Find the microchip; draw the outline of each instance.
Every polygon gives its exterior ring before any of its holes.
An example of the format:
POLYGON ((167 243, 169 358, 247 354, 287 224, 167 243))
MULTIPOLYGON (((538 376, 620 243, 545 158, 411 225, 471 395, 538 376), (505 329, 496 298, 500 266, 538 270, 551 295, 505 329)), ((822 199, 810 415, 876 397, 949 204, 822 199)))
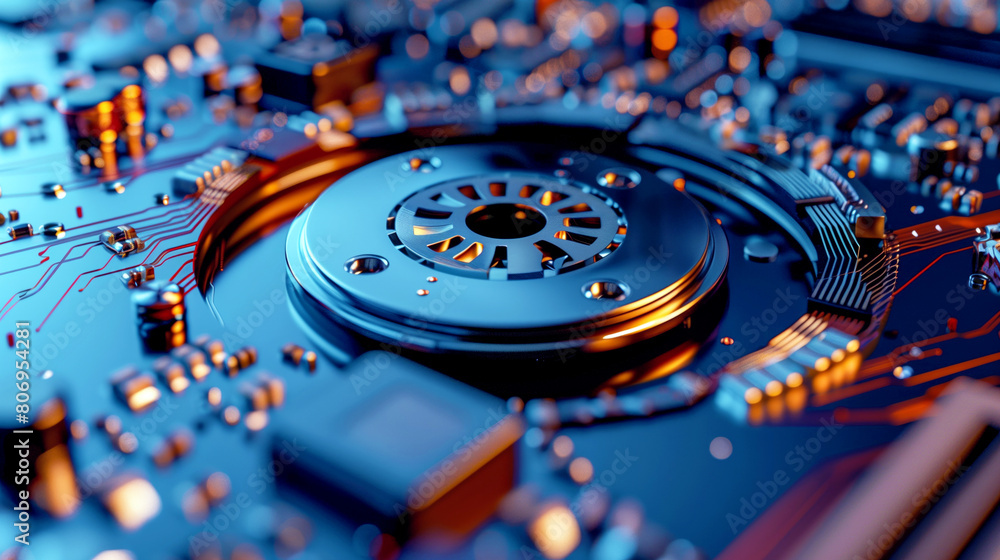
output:
POLYGON ((516 470, 515 443, 524 430, 520 416, 509 413, 505 402, 389 352, 371 352, 358 357, 343 372, 353 390, 321 392, 280 425, 273 446, 275 459, 287 463, 288 469, 280 480, 336 509, 360 523, 374 523, 385 530, 407 536, 457 536, 471 531, 492 513, 501 498, 514 484, 516 470), (287 451, 290 444, 301 454, 293 459, 287 451))
MULTIPOLYGON (((260 74, 264 91, 267 96, 297 104, 305 108, 316 108, 335 100, 348 101, 355 89, 374 80, 374 64, 379 50, 373 45, 355 49, 346 41, 336 41, 325 35, 307 35, 301 38, 276 45, 271 51, 260 53, 256 66, 260 74)), ((278 106, 286 105, 279 102, 278 106)))

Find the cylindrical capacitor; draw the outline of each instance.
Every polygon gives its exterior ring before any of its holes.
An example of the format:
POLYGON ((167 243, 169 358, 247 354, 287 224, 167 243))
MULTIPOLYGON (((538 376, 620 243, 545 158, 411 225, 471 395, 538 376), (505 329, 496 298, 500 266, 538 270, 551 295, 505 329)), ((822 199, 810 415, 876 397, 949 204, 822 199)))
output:
POLYGON ((120 112, 120 119, 127 125, 141 125, 144 121, 146 116, 145 99, 145 94, 141 86, 135 84, 131 84, 124 87, 114 100, 120 112))
POLYGON ((224 90, 227 84, 228 68, 226 64, 220 61, 206 61, 200 68, 204 86, 204 94, 207 96, 215 95, 224 90))
POLYGON ((261 99, 263 92, 261 85, 261 77, 257 69, 251 66, 242 65, 238 65, 229 70, 226 77, 226 87, 232 89, 239 104, 254 106, 261 99))
POLYGON ((186 311, 183 291, 175 284, 162 281, 153 281, 137 288, 132 297, 136 310, 139 336, 148 350, 154 352, 165 352, 184 344, 186 340, 186 311))
POLYGON ((56 109, 64 116, 74 148, 87 148, 98 145, 103 134, 109 132, 116 136, 122 133, 126 124, 141 122, 145 119, 145 98, 142 88, 136 82, 135 78, 126 77, 116 73, 112 74, 104 73, 96 76, 94 82, 87 87, 70 88, 57 100, 56 109))
POLYGON ((116 109, 114 103, 108 99, 89 105, 92 100, 88 98, 78 103, 75 99, 71 99, 67 96, 59 101, 57 108, 64 116, 70 135, 75 147, 88 147, 93 145, 102 132, 109 130, 117 132, 121 129, 122 125, 119 118, 119 113, 116 109))
POLYGON ((949 161, 955 161, 958 153, 958 140, 946 134, 932 130, 928 130, 910 135, 907 141, 907 150, 911 158, 911 166, 910 179, 917 182, 930 175, 944 176, 944 164, 949 161))

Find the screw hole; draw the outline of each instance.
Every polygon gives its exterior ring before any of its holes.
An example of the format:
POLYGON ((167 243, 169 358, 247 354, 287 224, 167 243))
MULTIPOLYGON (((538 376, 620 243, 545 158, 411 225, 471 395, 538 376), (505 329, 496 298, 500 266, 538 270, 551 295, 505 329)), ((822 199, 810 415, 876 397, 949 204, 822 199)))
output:
POLYGON ((608 299, 618 301, 625 299, 628 295, 629 291, 625 284, 613 281, 597 281, 583 286, 583 295, 589 299, 608 299))
POLYGON ((610 168, 600 173, 597 177, 597 182, 600 186, 609 188, 628 189, 636 187, 641 182, 641 175, 634 170, 626 168, 610 168))
POLYGON ((345 264, 345 270, 355 275, 379 273, 387 269, 389 264, 388 260, 382 257, 374 255, 361 255, 348 260, 345 264))

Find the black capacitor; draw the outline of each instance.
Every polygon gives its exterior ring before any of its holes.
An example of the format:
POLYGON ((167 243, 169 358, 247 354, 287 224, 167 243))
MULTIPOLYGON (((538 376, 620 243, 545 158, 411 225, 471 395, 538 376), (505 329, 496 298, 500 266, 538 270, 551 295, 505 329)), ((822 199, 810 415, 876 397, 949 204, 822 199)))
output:
POLYGON ((907 141, 907 150, 911 159, 910 181, 919 181, 928 176, 944 176, 945 164, 956 160, 958 153, 958 140, 946 134, 931 130, 927 130, 919 133, 912 134, 907 141))
POLYGON ((53 237, 57 237, 65 233, 65 228, 63 223, 57 222, 51 222, 43 225, 42 229, 44 235, 53 237))

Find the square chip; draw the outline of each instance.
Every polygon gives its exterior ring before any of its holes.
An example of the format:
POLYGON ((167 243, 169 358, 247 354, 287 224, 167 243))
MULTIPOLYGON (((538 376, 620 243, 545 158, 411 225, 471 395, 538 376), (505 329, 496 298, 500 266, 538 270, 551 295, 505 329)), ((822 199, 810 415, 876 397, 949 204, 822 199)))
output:
POLYGON ((505 402, 389 352, 370 352, 359 357, 343 370, 351 389, 319 393, 296 414, 280 424, 274 450, 279 454, 286 441, 296 440, 304 450, 281 479, 305 494, 318 499, 359 523, 373 523, 400 536, 457 537, 474 529, 494 511, 501 498, 513 487, 516 473, 515 443, 524 431, 522 418, 508 412, 505 402))

